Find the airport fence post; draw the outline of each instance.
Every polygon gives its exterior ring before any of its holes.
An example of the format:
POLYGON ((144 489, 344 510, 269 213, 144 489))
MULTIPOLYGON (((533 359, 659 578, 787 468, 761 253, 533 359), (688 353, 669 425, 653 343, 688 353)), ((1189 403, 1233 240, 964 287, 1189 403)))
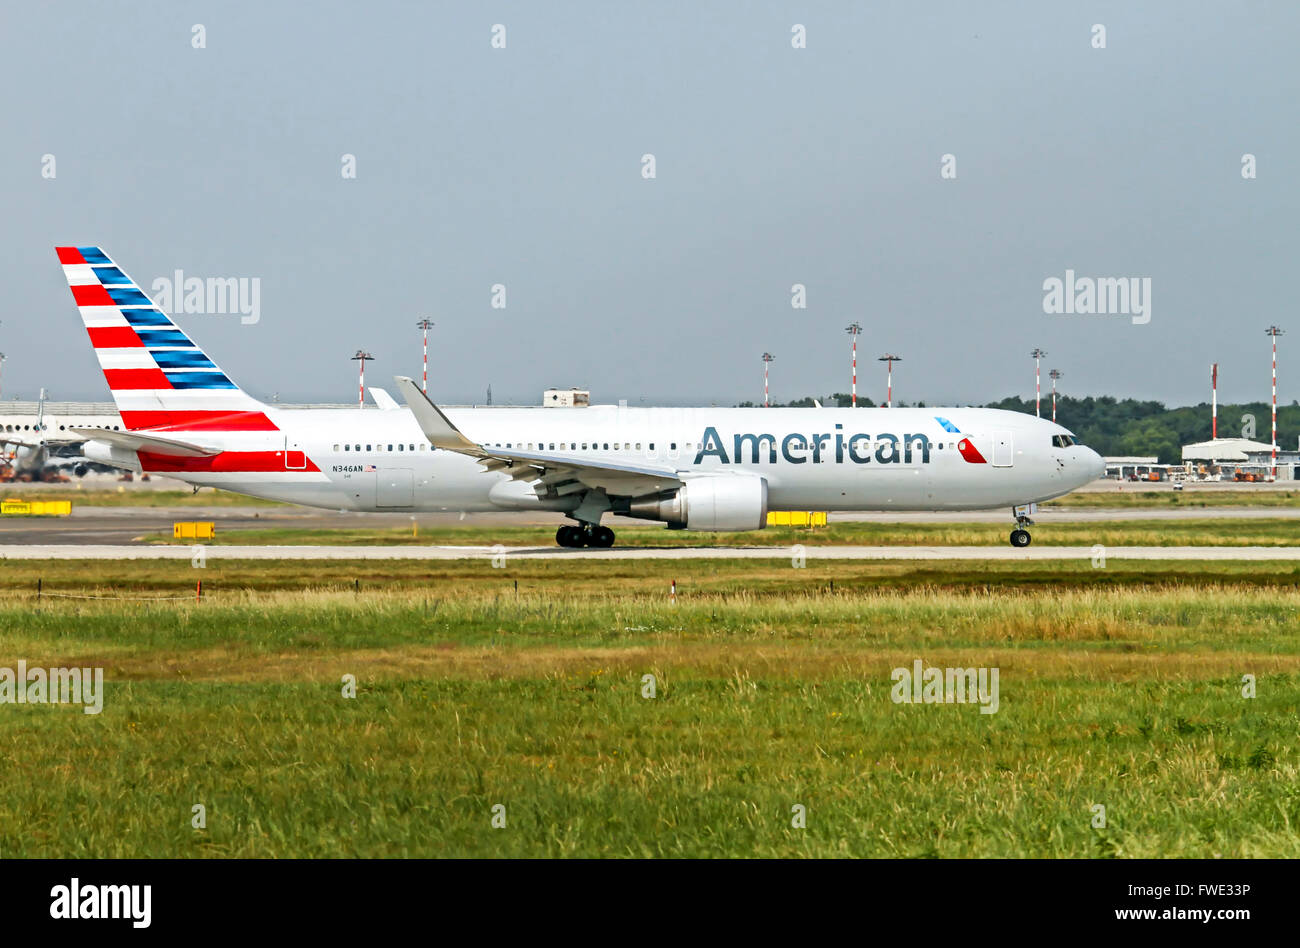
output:
POLYGON ((37 588, 37 597, 38 601, 42 598, 42 591, 43 579, 38 577, 37 588))

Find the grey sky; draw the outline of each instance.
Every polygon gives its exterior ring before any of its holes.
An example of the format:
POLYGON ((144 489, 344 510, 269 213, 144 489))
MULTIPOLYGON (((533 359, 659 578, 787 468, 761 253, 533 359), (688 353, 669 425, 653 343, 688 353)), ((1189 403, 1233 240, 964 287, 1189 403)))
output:
POLYGON ((1207 398, 1209 362, 1218 360, 1224 401, 1268 396, 1268 323, 1283 325, 1280 398, 1300 395, 1300 322, 1292 323, 1300 169, 1300 5, 1292 3, 527 3, 476 4, 286 3, 21 4, 0 13, 4 140, 0 152, 0 248, 8 294, 0 319, 4 398, 48 386, 57 399, 108 397, 53 251, 55 244, 99 244, 145 287, 162 275, 260 277, 261 321, 249 327, 232 315, 179 315, 200 346, 251 393, 289 401, 346 400, 355 392, 355 349, 376 354, 367 381, 420 372, 418 317, 434 318, 430 394, 449 402, 481 401, 489 383, 497 401, 534 404, 546 385, 589 385, 595 400, 679 404, 761 399, 761 352, 771 350, 773 398, 848 390, 848 322, 861 320, 859 392, 880 399, 885 375, 874 356, 897 351, 896 398, 973 402, 1033 392, 1032 347, 1043 346, 1067 393, 1133 395, 1182 404, 1207 398), (1042 281, 1070 267, 1081 276, 1151 277, 1154 305, 1148 326, 1121 317, 1044 315, 1042 281), (808 309, 790 308, 791 284, 807 285, 808 309), (942 154, 956 155, 958 179, 939 179, 942 154), (1258 156, 1258 180, 1242 180, 1242 154, 1258 156), (507 309, 489 307, 492 283, 507 285, 507 309), (342 154, 357 155, 357 180, 340 177, 342 154), (507 49, 490 48, 492 24, 507 26, 507 49), (790 48, 794 23, 807 26, 807 49, 790 48), (656 155, 657 179, 641 178, 642 154, 656 155), (1092 24, 1105 24, 1107 49, 1091 48, 1092 24), (206 26, 207 49, 191 48, 194 23, 206 26), (56 156, 57 179, 40 177, 45 153, 56 156))

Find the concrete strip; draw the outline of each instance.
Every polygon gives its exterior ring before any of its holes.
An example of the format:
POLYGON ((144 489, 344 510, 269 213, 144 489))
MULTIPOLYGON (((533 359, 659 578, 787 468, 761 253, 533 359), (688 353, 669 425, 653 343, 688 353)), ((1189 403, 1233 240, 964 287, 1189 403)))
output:
MULTIPOLYGON (((795 554, 791 547, 755 547, 566 549, 553 547, 388 546, 204 546, 204 554, 208 560, 479 560, 499 555, 521 559, 687 560, 692 559, 789 559, 795 554)), ((1092 546, 1042 546, 1020 549, 1007 546, 920 546, 910 547, 822 546, 804 545, 803 554, 810 560, 943 560, 994 561, 1092 560, 1094 554, 1092 546)), ((190 560, 194 552, 190 546, 0 545, 0 560, 190 560)), ((1109 560, 1247 561, 1300 561, 1300 547, 1144 547, 1106 547, 1104 556, 1109 560)))

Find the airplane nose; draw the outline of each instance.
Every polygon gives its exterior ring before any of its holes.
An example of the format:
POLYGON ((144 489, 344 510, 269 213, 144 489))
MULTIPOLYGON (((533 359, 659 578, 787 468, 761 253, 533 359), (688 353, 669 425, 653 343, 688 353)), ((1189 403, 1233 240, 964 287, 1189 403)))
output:
POLYGON ((1104 477, 1106 470, 1106 465, 1104 460, 1095 450, 1089 449, 1088 465, 1092 473, 1092 479, 1095 480, 1104 477))

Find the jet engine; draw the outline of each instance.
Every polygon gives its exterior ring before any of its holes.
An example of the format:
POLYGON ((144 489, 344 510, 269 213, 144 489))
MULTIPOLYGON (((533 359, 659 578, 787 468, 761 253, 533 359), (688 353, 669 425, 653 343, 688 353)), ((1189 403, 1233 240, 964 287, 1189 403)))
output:
POLYGON ((686 529, 717 532, 734 532, 761 529, 766 526, 768 507, 768 490, 766 481, 763 477, 742 475, 691 477, 681 488, 634 498, 614 505, 614 512, 628 517, 666 522, 670 529, 686 529))
POLYGON ((83 447, 83 456, 90 460, 114 468, 140 472, 142 468, 136 452, 127 450, 117 446, 94 440, 89 440, 83 447))

